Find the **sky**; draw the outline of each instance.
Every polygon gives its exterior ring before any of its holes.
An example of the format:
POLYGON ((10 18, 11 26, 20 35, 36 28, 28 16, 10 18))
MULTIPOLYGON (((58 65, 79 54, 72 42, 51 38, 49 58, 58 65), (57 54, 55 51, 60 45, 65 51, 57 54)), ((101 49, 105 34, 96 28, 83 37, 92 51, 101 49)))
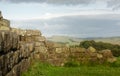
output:
POLYGON ((120 0, 0 0, 0 11, 2 11, 2 16, 3 14, 4 18, 9 19, 11 22, 11 26, 16 28, 29 29, 36 29, 41 31, 43 35, 47 37, 55 35, 69 36, 76 37, 84 38, 89 37, 107 37, 120 36, 120 0))

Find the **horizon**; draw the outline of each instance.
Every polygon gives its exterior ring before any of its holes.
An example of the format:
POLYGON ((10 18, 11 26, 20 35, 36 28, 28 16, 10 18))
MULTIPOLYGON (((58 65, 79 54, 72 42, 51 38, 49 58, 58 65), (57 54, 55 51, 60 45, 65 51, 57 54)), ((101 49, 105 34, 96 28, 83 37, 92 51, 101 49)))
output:
POLYGON ((59 37, 66 37, 70 38, 68 37, 73 38, 77 38, 86 39, 90 39, 88 38, 92 39, 103 38, 103 39, 106 38, 120 38, 120 36, 115 36, 103 37, 78 37, 65 35, 54 35, 50 36, 46 36, 46 38, 59 37))
POLYGON ((73 37, 85 38, 96 37, 119 37, 120 35, 120 1, 118 0, 68 0, 28 0, 11 0, 13 1, 5 0, 0 0, 0 10, 2 13, 3 17, 10 20, 11 22, 11 26, 16 28, 31 29, 35 29, 40 30, 43 34, 44 36, 48 37, 56 35, 66 36, 73 37))

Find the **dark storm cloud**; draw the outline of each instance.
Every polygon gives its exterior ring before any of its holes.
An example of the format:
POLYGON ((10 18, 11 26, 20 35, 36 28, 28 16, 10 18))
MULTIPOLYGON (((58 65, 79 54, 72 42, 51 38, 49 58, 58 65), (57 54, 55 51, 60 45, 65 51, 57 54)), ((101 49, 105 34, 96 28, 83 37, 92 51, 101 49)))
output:
MULTIPOLYGON (((69 5, 73 4, 71 5, 80 4, 88 4, 97 0, 5 0, 12 3, 43 3, 54 4, 58 4, 62 5, 60 4, 65 5, 63 4, 67 5, 69 5)), ((4 0, 0 0, 2 1, 4 0)))

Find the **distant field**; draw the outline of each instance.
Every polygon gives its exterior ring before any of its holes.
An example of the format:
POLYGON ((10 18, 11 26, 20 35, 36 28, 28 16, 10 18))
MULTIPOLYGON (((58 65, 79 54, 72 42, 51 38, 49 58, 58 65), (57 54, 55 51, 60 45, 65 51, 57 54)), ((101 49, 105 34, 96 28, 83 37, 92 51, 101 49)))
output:
MULTIPOLYGON (((100 65, 98 66, 99 65, 95 66, 86 66, 72 67, 55 67, 45 63, 44 64, 39 62, 35 62, 28 70, 28 71, 23 73, 22 76, 120 76, 120 66, 113 67, 100 65)), ((118 63, 117 65, 119 65, 118 63)))
POLYGON ((114 44, 119 44, 120 46, 120 37, 111 37, 101 38, 103 37, 99 38, 100 37, 96 38, 78 38, 66 36, 55 36, 47 38, 47 40, 55 42, 60 42, 65 43, 69 45, 80 45, 78 44, 82 41, 89 40, 93 40, 99 42, 100 41, 114 44))

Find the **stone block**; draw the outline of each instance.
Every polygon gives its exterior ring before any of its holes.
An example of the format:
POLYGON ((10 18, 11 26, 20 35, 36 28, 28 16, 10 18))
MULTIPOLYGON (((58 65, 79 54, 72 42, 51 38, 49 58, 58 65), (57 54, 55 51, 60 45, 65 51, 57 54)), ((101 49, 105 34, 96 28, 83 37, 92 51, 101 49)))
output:
POLYGON ((46 45, 42 42, 35 42, 35 47, 44 46, 46 45))
POLYGON ((89 51, 93 53, 96 52, 96 49, 91 46, 88 48, 88 52, 89 51))
POLYGON ((12 45, 12 48, 10 49, 15 50, 19 48, 19 37, 16 33, 12 33, 11 37, 12 35, 12 43, 11 41, 12 45))
POLYGON ((1 26, 2 24, 0 22, 0 30, 10 30, 10 28, 6 26, 1 26))
POLYGON ((29 36, 41 36, 41 32, 38 30, 26 30, 26 35, 29 36))
POLYGON ((23 36, 25 37, 25 41, 28 42, 33 42, 33 40, 31 36, 23 36))
POLYGON ((35 41, 44 42, 46 41, 46 38, 43 36, 36 36, 35 39, 35 41))
POLYGON ((38 53, 47 53, 47 48, 45 47, 39 46, 41 47, 35 47, 35 52, 38 53))
POLYGON ((0 76, 2 76, 2 71, 0 71, 0 76))
POLYGON ((35 44, 33 43, 27 43, 26 46, 28 47, 28 51, 31 52, 35 51, 34 50, 35 44))
POLYGON ((1 11, 0 12, 0 21, 3 17, 1 11))
POLYGON ((0 30, 10 30, 10 21, 5 19, 1 19, 0 22, 0 30))
POLYGON ((5 53, 10 51, 10 49, 15 49, 16 48, 17 50, 18 44, 18 40, 19 40, 17 35, 13 33, 12 33, 9 31, 0 31, 0 50, 1 48, 0 52, 1 51, 5 53))

